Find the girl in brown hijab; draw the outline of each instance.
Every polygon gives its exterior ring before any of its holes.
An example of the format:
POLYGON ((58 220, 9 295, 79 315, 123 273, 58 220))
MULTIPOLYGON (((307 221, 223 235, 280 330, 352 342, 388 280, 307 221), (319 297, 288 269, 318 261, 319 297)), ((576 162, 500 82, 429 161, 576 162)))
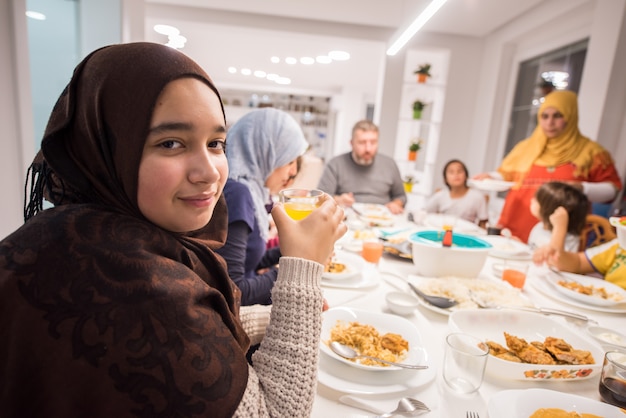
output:
POLYGON ((279 204, 273 211, 281 242, 281 268, 273 293, 274 306, 269 326, 251 368, 244 357, 250 341, 239 318, 239 292, 228 277, 224 261, 212 251, 224 243, 228 219, 222 190, 229 174, 225 156, 226 124, 219 94, 206 73, 183 53, 157 44, 137 43, 105 47, 94 52, 79 64, 51 114, 40 151, 30 169, 30 195, 25 210, 26 224, 0 242, 0 410, 5 417, 73 417, 270 416, 286 410, 293 416, 309 415, 314 395, 322 300, 319 283, 324 264, 336 239, 344 233, 343 213, 330 198, 305 221, 291 221, 279 204), (42 210, 43 196, 55 206, 42 210))

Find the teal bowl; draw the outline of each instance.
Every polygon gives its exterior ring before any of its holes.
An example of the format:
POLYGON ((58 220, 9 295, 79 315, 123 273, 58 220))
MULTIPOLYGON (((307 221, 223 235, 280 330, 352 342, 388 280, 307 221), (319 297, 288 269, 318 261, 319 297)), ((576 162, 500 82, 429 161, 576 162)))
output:
POLYGON ((409 236, 412 247, 413 262, 420 275, 428 277, 443 277, 447 276, 475 278, 480 274, 492 245, 476 236, 457 233, 453 233, 453 245, 449 247, 442 247, 442 241, 444 234, 444 230, 427 230, 417 232, 409 236))

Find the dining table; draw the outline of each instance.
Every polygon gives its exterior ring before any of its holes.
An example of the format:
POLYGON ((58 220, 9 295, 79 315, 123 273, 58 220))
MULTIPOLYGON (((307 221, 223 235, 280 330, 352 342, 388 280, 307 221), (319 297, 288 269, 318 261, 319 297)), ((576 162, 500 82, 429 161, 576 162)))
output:
MULTIPOLYGON (((445 338, 453 331, 449 324, 449 316, 428 308, 422 303, 411 314, 402 316, 418 329, 428 357, 429 370, 425 371, 412 371, 412 373, 424 373, 423 378, 414 380, 404 388, 402 380, 389 387, 385 383, 361 385, 351 377, 341 375, 346 366, 320 352, 317 390, 311 416, 319 418, 340 417, 372 417, 374 413, 344 403, 339 399, 347 396, 352 399, 362 400, 382 412, 393 411, 402 397, 419 399, 431 409, 419 417, 466 418, 468 411, 474 412, 481 418, 488 418, 489 402, 493 396, 505 390, 539 388, 577 395, 597 401, 602 401, 598 392, 599 376, 578 380, 564 380, 534 381, 514 380, 486 373, 480 389, 472 395, 458 394, 448 389, 442 378, 445 338)), ((377 266, 367 262, 361 273, 364 278, 361 285, 343 286, 322 280, 324 296, 330 308, 343 307, 393 315, 386 303, 385 295, 392 291, 411 292, 407 282, 412 277, 418 276, 415 263, 410 259, 404 258, 385 252, 377 266)), ((540 268, 531 263, 526 284, 521 291, 535 306, 556 309, 583 314, 589 318, 588 322, 550 315, 552 319, 561 323, 578 334, 593 339, 586 329, 592 324, 618 331, 626 329, 626 311, 608 312, 601 309, 588 309, 567 303, 560 298, 535 285, 539 280, 536 276, 540 268)), ((394 215, 394 222, 385 226, 409 232, 433 227, 412 222, 405 215, 394 215)), ((502 263, 502 258, 488 256, 477 280, 499 280, 492 267, 494 263, 502 263)), ((604 352, 613 349, 608 345, 603 345, 599 340, 593 340, 604 352)), ((350 228, 347 235, 354 234, 354 228, 350 228)), ((376 234, 376 226, 372 228, 376 234)))

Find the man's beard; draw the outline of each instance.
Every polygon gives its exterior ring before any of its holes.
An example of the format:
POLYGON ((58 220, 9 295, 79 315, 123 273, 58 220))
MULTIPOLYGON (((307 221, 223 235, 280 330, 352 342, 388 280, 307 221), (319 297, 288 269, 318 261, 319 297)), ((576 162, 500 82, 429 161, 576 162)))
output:
POLYGON ((352 156, 356 164, 363 166, 367 166, 372 165, 374 160, 374 156, 372 156, 368 159, 363 158, 359 157, 353 153, 352 156))

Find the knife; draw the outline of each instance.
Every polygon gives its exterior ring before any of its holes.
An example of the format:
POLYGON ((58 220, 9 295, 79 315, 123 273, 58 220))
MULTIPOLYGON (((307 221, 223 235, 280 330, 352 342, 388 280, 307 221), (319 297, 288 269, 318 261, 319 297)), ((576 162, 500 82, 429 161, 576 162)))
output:
POLYGON ((598 322, 584 315, 572 312, 549 308, 537 307, 520 307, 508 306, 506 307, 501 307, 501 309, 508 309, 525 311, 538 313, 546 315, 556 315, 581 321, 596 323, 598 322))

